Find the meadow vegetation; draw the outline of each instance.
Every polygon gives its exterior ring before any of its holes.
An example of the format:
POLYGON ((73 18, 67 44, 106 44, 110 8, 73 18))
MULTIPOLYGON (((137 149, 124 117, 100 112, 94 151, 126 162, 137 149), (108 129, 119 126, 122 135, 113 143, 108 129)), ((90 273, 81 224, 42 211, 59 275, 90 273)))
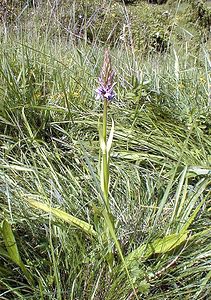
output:
POLYGON ((210 31, 211 15, 209 6, 206 1, 120 1, 86 0, 12 1, 1 1, 0 20, 0 187, 0 299, 84 300, 177 299, 209 299, 211 291, 211 146, 210 31), (102 184, 103 137, 99 143, 103 110, 103 100, 96 100, 96 91, 103 61, 105 48, 109 48, 112 66, 115 73, 115 99, 109 102, 107 121, 108 130, 107 137, 111 146, 107 159, 110 176, 107 205, 102 184))

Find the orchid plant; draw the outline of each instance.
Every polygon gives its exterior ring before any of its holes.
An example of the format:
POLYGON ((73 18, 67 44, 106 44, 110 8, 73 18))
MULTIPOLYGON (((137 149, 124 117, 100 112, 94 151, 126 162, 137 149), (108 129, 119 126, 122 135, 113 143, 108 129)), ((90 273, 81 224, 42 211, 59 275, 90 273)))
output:
POLYGON ((105 209, 103 211, 105 235, 105 241, 107 241, 108 250, 107 260, 111 270, 112 269, 113 263, 113 255, 111 247, 112 238, 118 243, 116 238, 115 231, 113 224, 113 218, 111 213, 111 209, 109 199, 109 188, 110 174, 109 170, 110 156, 110 152, 113 138, 114 130, 114 122, 111 118, 112 124, 110 132, 108 137, 108 130, 107 126, 108 122, 108 108, 109 104, 113 99, 115 95, 113 88, 115 84, 113 80, 114 78, 114 71, 112 70, 111 61, 108 48, 106 49, 104 55, 104 59, 99 80, 99 86, 96 91, 97 93, 97 99, 101 99, 103 102, 103 116, 102 125, 99 125, 99 131, 100 145, 102 156, 100 175, 101 180, 101 186, 103 197, 105 209))
MULTIPOLYGON (((112 244, 115 244, 117 250, 120 255, 122 260, 124 260, 120 246, 116 236, 109 199, 109 184, 110 176, 109 172, 110 152, 111 149, 114 131, 114 122, 111 118, 111 129, 109 135, 107 131, 108 115, 108 108, 109 104, 114 98, 114 73, 111 66, 111 61, 108 49, 106 49, 104 55, 104 60, 99 80, 99 86, 96 91, 97 95, 97 99, 101 99, 103 102, 103 119, 101 124, 101 119, 100 117, 99 128, 99 132, 101 155, 102 157, 100 175, 101 189, 102 193, 100 193, 101 197, 103 200, 103 209, 99 211, 102 218, 103 216, 103 232, 101 235, 103 244, 108 250, 106 257, 110 270, 112 271, 114 263, 113 247, 112 244)), ((90 224, 67 213, 60 209, 52 207, 48 205, 35 200, 28 196, 27 200, 30 205, 52 214, 57 217, 81 229, 92 238, 96 238, 99 237, 99 232, 94 229, 93 225, 90 224)))
POLYGON ((112 127, 107 141, 107 129, 108 111, 108 107, 109 103, 114 97, 114 93, 113 89, 114 85, 113 80, 114 76, 114 72, 111 66, 111 61, 108 49, 105 49, 104 60, 99 81, 100 85, 96 91, 97 93, 97 99, 103 99, 103 129, 99 128, 100 143, 102 154, 101 180, 101 187, 103 192, 105 204, 109 213, 110 211, 110 207, 108 198, 109 188, 109 167, 110 153, 113 136, 114 130, 114 122, 112 118, 112 127))
POLYGON ((108 49, 106 49, 104 55, 104 59, 99 80, 99 86, 96 91, 97 93, 97 99, 101 99, 103 102, 103 119, 102 126, 99 126, 99 130, 100 146, 102 154, 101 169, 101 187, 104 199, 105 208, 102 213, 104 220, 104 235, 103 242, 107 244, 108 253, 106 257, 110 271, 113 272, 114 260, 114 255, 112 249, 112 243, 114 243, 117 251, 120 257, 122 262, 133 291, 135 299, 138 299, 134 285, 131 277, 123 254, 121 248, 120 244, 116 235, 116 232, 113 220, 109 198, 110 167, 110 153, 113 139, 114 131, 114 121, 115 120, 111 119, 111 123, 112 123, 110 132, 108 135, 108 109, 109 103, 113 100, 115 96, 114 91, 114 72, 111 65, 111 60, 108 49))

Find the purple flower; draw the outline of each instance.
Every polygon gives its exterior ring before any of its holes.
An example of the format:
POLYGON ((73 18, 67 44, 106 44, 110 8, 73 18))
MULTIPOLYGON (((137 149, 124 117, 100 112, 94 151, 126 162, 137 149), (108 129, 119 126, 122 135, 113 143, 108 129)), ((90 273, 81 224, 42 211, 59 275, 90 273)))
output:
POLYGON ((105 99, 109 100, 109 101, 113 99, 115 95, 113 90, 114 84, 113 82, 114 72, 111 67, 111 62, 109 52, 107 48, 105 51, 104 57, 104 61, 101 72, 101 75, 99 79, 100 86, 96 89, 97 97, 95 98, 100 99, 105 99))
POLYGON ((102 99, 104 98, 108 100, 112 100, 113 99, 115 95, 113 89, 113 84, 112 86, 106 85, 108 86, 104 86, 102 83, 96 90, 97 94, 97 98, 96 96, 97 99, 103 98, 102 99))

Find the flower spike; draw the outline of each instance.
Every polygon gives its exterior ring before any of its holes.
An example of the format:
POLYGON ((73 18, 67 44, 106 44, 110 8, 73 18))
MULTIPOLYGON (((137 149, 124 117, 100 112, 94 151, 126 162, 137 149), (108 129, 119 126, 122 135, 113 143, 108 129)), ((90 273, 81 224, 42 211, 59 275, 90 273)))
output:
POLYGON ((99 81, 100 84, 96 91, 97 93, 97 99, 104 99, 109 100, 109 101, 113 99, 115 95, 113 89, 114 85, 113 80, 114 76, 114 72, 112 69, 111 65, 111 61, 109 51, 110 50, 106 49, 104 55, 104 60, 99 81))

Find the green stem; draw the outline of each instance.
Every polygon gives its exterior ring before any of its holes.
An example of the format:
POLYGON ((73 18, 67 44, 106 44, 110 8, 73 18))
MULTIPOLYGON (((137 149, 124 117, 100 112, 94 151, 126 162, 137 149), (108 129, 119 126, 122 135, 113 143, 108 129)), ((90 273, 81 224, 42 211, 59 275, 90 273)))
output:
MULTIPOLYGON (((102 156, 103 170, 103 176, 102 180, 103 180, 102 184, 103 188, 103 192, 105 204, 106 209, 104 213, 104 217, 105 225, 104 223, 105 229, 105 233, 107 242, 107 246, 110 248, 112 237, 111 233, 110 232, 111 228, 109 228, 113 225, 110 213, 109 196, 108 198, 109 186, 109 159, 107 149, 107 121, 108 113, 107 115, 108 105, 108 100, 104 98, 103 122, 103 140, 104 144, 102 156)), ((111 248, 109 250, 106 258, 110 269, 111 272, 113 267, 114 256, 111 248)), ((115 230, 114 229, 112 226, 112 230, 115 230)))
POLYGON ((105 203, 108 211, 110 211, 108 196, 109 186, 109 166, 107 148, 107 116, 108 104, 108 100, 106 99, 104 99, 104 103, 103 120, 103 140, 105 145, 105 149, 103 155, 102 153, 103 165, 103 171, 104 169, 103 176, 103 185, 104 189, 103 191, 104 193, 105 203))
POLYGON ((108 107, 108 103, 107 99, 104 99, 104 103, 103 118, 103 139, 106 144, 107 134, 107 115, 108 107))

